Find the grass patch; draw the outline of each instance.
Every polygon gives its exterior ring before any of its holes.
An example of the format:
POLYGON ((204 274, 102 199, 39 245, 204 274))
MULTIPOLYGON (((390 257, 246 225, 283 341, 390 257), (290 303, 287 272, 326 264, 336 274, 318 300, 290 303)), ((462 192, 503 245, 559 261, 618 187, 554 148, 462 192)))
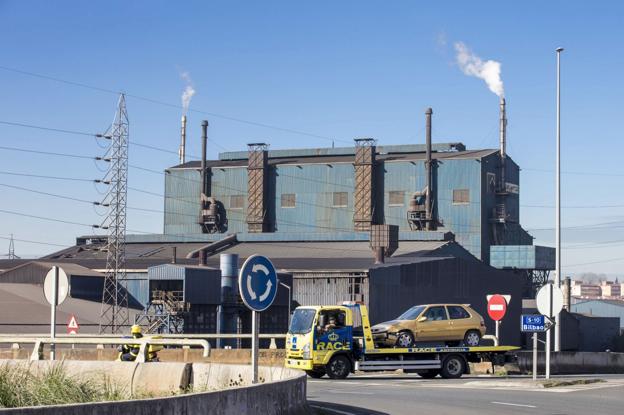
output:
POLYGON ((62 365, 56 365, 40 373, 34 374, 26 368, 18 365, 14 366, 5 364, 0 367, 0 408, 11 408, 31 406, 56 405, 64 404, 119 400, 124 399, 125 393, 114 385, 109 379, 104 379, 100 382, 69 377, 62 365))

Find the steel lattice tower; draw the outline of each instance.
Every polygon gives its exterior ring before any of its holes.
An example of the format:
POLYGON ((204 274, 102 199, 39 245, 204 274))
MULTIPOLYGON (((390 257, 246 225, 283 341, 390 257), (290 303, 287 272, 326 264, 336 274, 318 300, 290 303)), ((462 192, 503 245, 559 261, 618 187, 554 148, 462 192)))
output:
POLYGON ((129 125, 125 102, 125 95, 121 94, 113 123, 110 131, 111 143, 106 156, 110 158, 110 167, 105 177, 110 183, 109 190, 101 204, 108 205, 108 213, 100 227, 108 230, 108 236, 106 248, 107 258, 100 322, 100 333, 108 332, 116 333, 129 324, 127 283, 126 279, 125 262, 126 208, 127 194, 128 150, 129 125))
POLYGON ((8 259, 19 259, 21 258, 16 255, 15 254, 14 247, 14 243, 13 234, 11 234, 9 244, 8 259))

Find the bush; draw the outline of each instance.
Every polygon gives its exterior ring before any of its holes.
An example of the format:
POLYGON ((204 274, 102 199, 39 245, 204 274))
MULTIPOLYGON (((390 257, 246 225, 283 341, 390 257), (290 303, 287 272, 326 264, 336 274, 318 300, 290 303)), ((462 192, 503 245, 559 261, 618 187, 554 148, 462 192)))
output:
POLYGON ((68 376, 62 365, 56 365, 39 374, 33 374, 25 367, 18 365, 13 366, 5 363, 0 369, 0 408, 11 408, 27 406, 37 406, 117 400, 123 399, 123 392, 107 379, 98 384, 90 380, 76 379, 68 376))

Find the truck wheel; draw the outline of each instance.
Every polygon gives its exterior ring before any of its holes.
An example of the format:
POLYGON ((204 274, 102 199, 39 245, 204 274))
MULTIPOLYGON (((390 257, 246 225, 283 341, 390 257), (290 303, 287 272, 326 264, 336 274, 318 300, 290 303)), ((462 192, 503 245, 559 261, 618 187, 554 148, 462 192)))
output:
POLYGON ((479 332, 475 330, 470 330, 465 334, 464 339, 464 344, 467 346, 471 347, 475 347, 479 345, 481 338, 481 336, 479 332))
POLYGON ((414 344, 414 338, 413 334, 409 331, 403 331, 397 334, 396 347, 405 348, 412 347, 414 344))
POLYGON ((351 364, 349 360, 346 356, 342 355, 334 356, 327 365, 326 368, 327 375, 332 379, 345 379, 350 372, 351 368, 351 364))
POLYGON ((438 370, 428 370, 424 371, 420 371, 416 373, 421 377, 425 379, 432 379, 436 377, 441 372, 438 370))
POLYGON ((318 379, 322 378, 326 373, 325 370, 321 369, 322 370, 306 370, 307 375, 313 378, 318 379))
POLYGON ((466 367, 466 362, 462 355, 452 354, 447 356, 443 359, 441 371, 441 376, 446 379, 454 379, 459 378, 465 373, 466 367))

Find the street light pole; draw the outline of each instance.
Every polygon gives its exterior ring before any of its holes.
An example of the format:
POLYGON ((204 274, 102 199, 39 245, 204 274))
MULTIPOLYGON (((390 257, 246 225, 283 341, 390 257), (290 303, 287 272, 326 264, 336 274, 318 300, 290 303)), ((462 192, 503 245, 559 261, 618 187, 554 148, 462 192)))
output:
POLYGON ((279 284, 286 288, 288 291, 288 296, 289 300, 288 305, 288 327, 290 327, 291 311, 292 298, 291 291, 291 287, 280 281, 279 284))
MULTIPOLYGON (((557 63, 557 87, 556 110, 556 243, 555 286, 560 288, 561 284, 561 198, 561 189, 560 182, 561 178, 560 155, 560 54, 564 50, 561 46, 556 49, 557 63)), ((560 312, 555 316, 555 338, 554 340, 556 353, 561 350, 561 323, 560 312)))

